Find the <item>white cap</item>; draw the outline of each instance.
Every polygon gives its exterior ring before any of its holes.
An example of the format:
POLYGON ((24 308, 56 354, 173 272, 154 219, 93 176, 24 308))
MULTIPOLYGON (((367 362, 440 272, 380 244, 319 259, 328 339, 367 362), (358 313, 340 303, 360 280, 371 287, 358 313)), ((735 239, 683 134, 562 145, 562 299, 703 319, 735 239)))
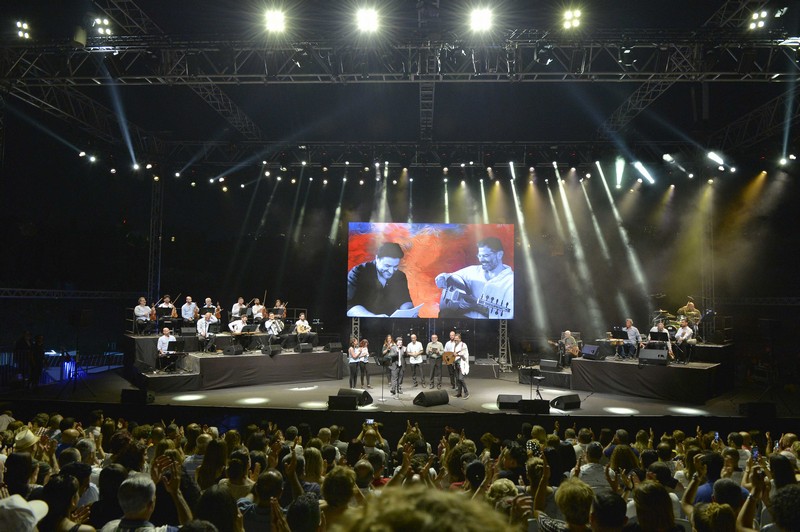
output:
POLYGON ((0 500, 0 530, 8 532, 30 532, 36 529, 37 523, 48 514, 48 505, 43 501, 38 500, 28 501, 16 493, 7 498, 0 500))

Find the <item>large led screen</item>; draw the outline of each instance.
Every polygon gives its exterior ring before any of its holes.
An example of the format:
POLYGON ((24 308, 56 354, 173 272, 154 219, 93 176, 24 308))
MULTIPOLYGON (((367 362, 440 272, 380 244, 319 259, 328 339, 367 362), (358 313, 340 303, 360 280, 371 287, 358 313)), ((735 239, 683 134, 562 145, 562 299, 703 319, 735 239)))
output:
POLYGON ((514 226, 510 224, 481 224, 369 223, 349 223, 347 293, 347 316, 354 317, 513 319, 514 315, 514 226))

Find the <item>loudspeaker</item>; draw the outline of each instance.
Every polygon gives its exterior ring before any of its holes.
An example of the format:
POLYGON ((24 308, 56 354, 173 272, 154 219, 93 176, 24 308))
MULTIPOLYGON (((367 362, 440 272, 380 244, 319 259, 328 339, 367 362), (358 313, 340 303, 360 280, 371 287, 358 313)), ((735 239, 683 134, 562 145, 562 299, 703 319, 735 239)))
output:
POLYGON ((665 366, 668 364, 668 355, 666 350, 642 348, 639 353, 639 363, 642 364, 658 365, 665 366))
POLYGON ((419 393, 413 400, 413 405, 427 407, 448 404, 449 402, 449 394, 444 390, 435 390, 431 391, 424 391, 419 393))
POLYGON ((313 348, 312 349, 312 344, 308 343, 299 343, 296 348, 298 352, 303 353, 312 352, 313 348))
POLYGON ((497 397, 497 407, 502 410, 506 409, 513 410, 517 409, 519 403, 522 399, 522 395, 506 394, 499 394, 497 397))
POLYGON ((328 410, 347 410, 356 411, 358 403, 358 398, 354 396, 329 396, 328 401, 328 410))
POLYGON ((777 412, 775 403, 761 402, 751 402, 747 403, 740 403, 739 408, 739 415, 751 418, 773 419, 777 417, 777 412))
POLYGON ((341 397, 342 396, 352 396, 357 398, 357 406, 363 406, 368 405, 373 403, 373 399, 367 391, 358 389, 340 388, 337 395, 341 397))
POLYGON ((533 414, 550 414, 550 406, 547 400, 536 399, 532 400, 523 400, 525 399, 519 401, 518 406, 518 410, 520 413, 533 414))
POLYGON ((540 362, 540 369, 543 371, 550 371, 554 372, 562 370, 557 360, 541 359, 540 362))
POLYGON ((266 345, 262 347, 261 353, 273 357, 278 354, 282 352, 282 347, 279 345, 266 345))
POLYGON ((582 357, 589 360, 601 360, 604 358, 601 354, 598 346, 594 345, 584 344, 584 345, 581 351, 582 357))
POLYGON ((239 344, 233 344, 225 347, 223 350, 223 355, 239 355, 243 353, 243 347, 239 344))
POLYGON ((180 335, 183 336, 191 336, 195 334, 197 330, 193 327, 181 327, 180 331, 180 335))
POLYGON ((343 347, 341 342, 330 342, 324 346, 324 350, 329 352, 342 351, 342 347, 343 347))
POLYGON ((129 404, 142 405, 154 403, 155 396, 153 392, 151 391, 135 389, 122 389, 120 401, 123 404, 129 404))
POLYGON ((581 401, 579 396, 576 394, 569 394, 556 397, 550 401, 550 406, 551 406, 560 410, 565 410, 576 409, 580 408, 581 401))

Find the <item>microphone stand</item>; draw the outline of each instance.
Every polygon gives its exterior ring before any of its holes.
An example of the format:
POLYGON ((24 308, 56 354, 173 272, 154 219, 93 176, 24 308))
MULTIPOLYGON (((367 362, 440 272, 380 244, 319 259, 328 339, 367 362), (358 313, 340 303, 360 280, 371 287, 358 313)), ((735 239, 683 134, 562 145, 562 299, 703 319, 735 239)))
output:
POLYGON ((386 370, 384 363, 384 358, 375 356, 376 365, 380 366, 381 372, 381 396, 378 400, 383 403, 388 400, 384 397, 384 378, 386 370))

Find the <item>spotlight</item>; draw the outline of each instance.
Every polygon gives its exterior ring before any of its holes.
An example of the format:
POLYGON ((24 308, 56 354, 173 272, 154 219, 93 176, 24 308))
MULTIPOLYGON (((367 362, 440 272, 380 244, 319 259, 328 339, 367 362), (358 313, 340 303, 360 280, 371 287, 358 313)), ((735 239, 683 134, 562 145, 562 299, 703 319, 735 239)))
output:
POLYGON ((329 180, 325 179, 323 181, 323 185, 327 185, 328 181, 329 180))
POLYGON ((720 171, 724 171, 725 167, 721 165, 719 167, 718 165, 718 170, 720 171))
POLYGON ((292 184, 296 184, 296 178, 292 178, 291 182, 292 184))
POLYGON ((714 180, 712 179, 708 179, 708 184, 713 184, 714 182, 714 180))
POLYGON ((177 179, 178 178, 181 176, 180 172, 175 172, 174 175, 177 179))
POLYGON ((374 9, 358 9, 356 16, 358 29, 363 32, 370 33, 376 32, 378 28, 378 12, 374 9))
POLYGON ((281 181, 282 179, 281 175, 280 177, 279 175, 277 178, 277 181, 281 181))
POLYGON ((108 36, 112 35, 112 31, 110 26, 110 22, 108 18, 95 18, 92 25, 96 28, 97 33, 100 35, 108 35, 108 36))
POLYGON ((577 9, 573 10, 568 10, 564 13, 563 22, 563 27, 568 30, 578 28, 581 22, 581 11, 577 9))
POLYGON ((272 174, 268 171, 264 171, 266 172, 264 173, 265 177, 268 177, 272 174))
POLYGON ((719 155, 712 151, 709 151, 707 155, 708 158, 720 165, 724 165, 724 161, 723 160, 719 155))
POLYGON ((369 167, 367 166, 364 167, 364 172, 368 172, 369 171, 369 167))
POLYGON ((157 175, 154 175, 153 178, 154 181, 158 182, 160 179, 161 178, 157 175))
POLYGON ((16 23, 17 33, 18 37, 24 39, 30 39, 30 28, 28 23, 24 21, 17 21, 16 23))
POLYGON ((463 168, 467 165, 466 164, 462 162, 461 164, 460 162, 460 167, 463 168))
POLYGON ((664 161, 670 163, 674 162, 674 159, 672 155, 668 153, 664 153, 662 157, 664 161))
POLYGON ((301 161, 301 166, 306 166, 307 164, 307 162, 305 161, 301 161))
POLYGON ((447 177, 446 179, 445 177, 443 180, 444 183, 447 183, 448 181, 447 177))
POLYGON ((765 27, 766 19, 768 15, 766 9, 761 11, 752 13, 751 20, 749 25, 749 29, 752 30, 761 29, 765 27))
POLYGON ((397 180, 394 180, 393 179, 392 184, 395 185, 397 184, 397 180))
POLYGON ((115 174, 116 173, 116 169, 115 168, 111 168, 110 171, 111 174, 115 174))
POLYGON ((350 162, 349 161, 345 161, 345 165, 348 166, 349 166, 350 162))
POLYGON ((97 161, 97 158, 93 155, 89 157, 89 161, 93 163, 97 161))
POLYGON ((693 173, 689 173, 688 176, 689 179, 693 179, 694 178, 694 174, 693 173))
POLYGON ((132 166, 133 170, 139 171, 138 170, 140 169, 140 165, 138 163, 134 163, 132 166))
POLYGON ((448 173, 449 169, 448 167, 444 167, 443 169, 443 173, 448 173))
POLYGON ((283 32, 285 29, 285 20, 284 13, 280 11, 276 10, 268 10, 265 15, 266 23, 266 30, 269 32, 283 32))
POLYGON ((409 178, 409 182, 412 182, 413 184, 413 178, 409 178))
POLYGON ((221 183, 225 182, 225 177, 223 176, 221 177, 219 177, 219 182, 221 183))
POLYGON ((470 16, 470 26, 473 32, 484 32, 490 30, 492 26, 492 11, 487 8, 480 8, 478 9, 473 9, 470 16))
POLYGON ((153 165, 150 163, 149 163, 144 167, 147 169, 152 169, 153 165))
POLYGON ((262 160, 262 165, 267 165, 267 161, 266 160, 262 160))
POLYGON ((634 166, 644 178, 646 178, 651 185, 655 182, 653 178, 649 172, 640 161, 634 162, 634 166))
POLYGON ((79 151, 79 157, 84 157, 86 156, 86 152, 85 151, 81 151, 80 153, 79 151))
POLYGON ((585 174, 585 178, 588 179, 592 178, 591 177, 591 173, 586 172, 588 173, 585 174))
POLYGON ((374 164, 375 167, 378 168, 380 167, 380 163, 376 161, 374 164))
POLYGON ((360 180, 359 183, 359 185, 364 185, 364 181, 362 180, 360 180))
POLYGON ((227 186, 223 186, 222 189, 223 192, 228 192, 228 188, 227 186))
POLYGON ((794 154, 790 154, 788 158, 791 160, 796 160, 796 156, 794 154))
POLYGON ((196 187, 196 183, 197 182, 193 181, 190 183, 191 187, 196 187))
POLYGON ((736 167, 731 167, 730 170, 731 173, 735 173, 736 171, 736 167))
POLYGON ((787 158, 784 157, 779 160, 779 164, 782 166, 785 166, 788 162, 787 158))
POLYGON ((533 166, 529 167, 529 172, 534 172, 535 170, 533 166))
POLYGON ((212 178, 210 178, 209 181, 210 184, 213 184, 214 183, 214 179, 212 178))
POLYGON ((671 189, 674 189, 675 187, 674 183, 673 185, 672 183, 670 186, 671 189))
POLYGON ((243 182, 241 185, 240 183, 240 188, 244 189, 245 188, 245 184, 243 182))

